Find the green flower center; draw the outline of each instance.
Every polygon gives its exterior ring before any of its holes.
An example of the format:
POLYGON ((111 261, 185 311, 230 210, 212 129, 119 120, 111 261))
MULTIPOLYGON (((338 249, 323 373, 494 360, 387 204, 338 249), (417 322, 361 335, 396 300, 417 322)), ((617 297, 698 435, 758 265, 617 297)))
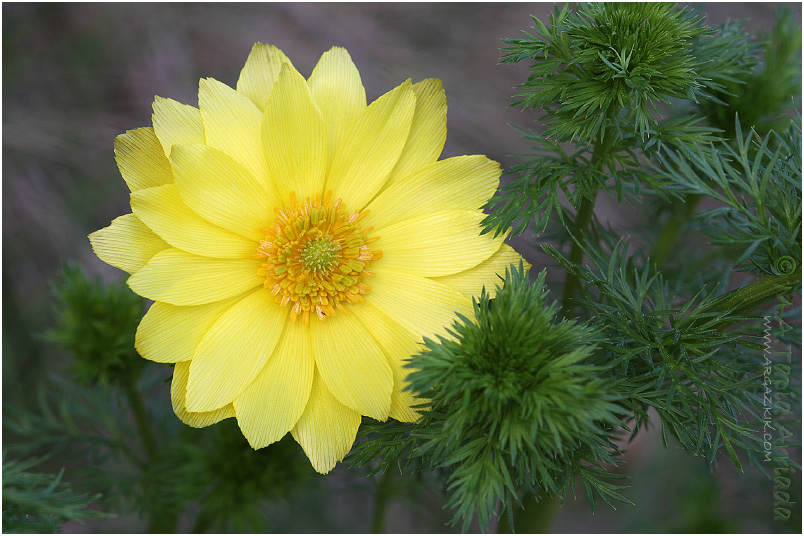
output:
POLYGON ((335 243, 330 237, 326 236, 317 238, 306 244, 301 253, 300 260, 303 267, 309 271, 314 272, 318 272, 326 269, 330 267, 338 256, 340 245, 335 243))
POLYGON ((279 305, 290 307, 290 317, 293 321, 300 316, 304 325, 308 324, 311 313, 322 320, 339 312, 346 313, 346 305, 361 302, 370 288, 363 280, 374 275, 368 265, 382 257, 382 252, 368 247, 380 237, 369 237, 372 227, 363 228, 359 222, 368 213, 356 211, 346 214, 344 203, 339 199, 331 203, 332 192, 328 191, 323 197, 316 195, 298 202, 294 192, 290 192, 290 203, 282 208, 275 208, 275 221, 267 228, 263 229, 266 235, 254 257, 263 260, 257 273, 265 278, 264 286, 271 291, 279 305))

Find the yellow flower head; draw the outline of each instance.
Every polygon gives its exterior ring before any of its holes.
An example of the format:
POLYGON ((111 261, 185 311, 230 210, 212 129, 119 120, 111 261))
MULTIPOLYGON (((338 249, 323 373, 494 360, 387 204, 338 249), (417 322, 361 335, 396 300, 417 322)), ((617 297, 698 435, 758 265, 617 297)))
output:
POLYGON ((268 446, 290 432, 321 474, 330 471, 352 447, 362 414, 379 420, 415 421, 414 400, 405 390, 404 360, 417 351, 422 338, 444 333, 456 313, 472 316, 472 298, 485 286, 492 290, 509 264, 521 258, 499 238, 479 234, 483 205, 499 186, 500 166, 483 156, 464 156, 438 161, 446 136, 446 99, 439 80, 406 81, 368 105, 358 71, 346 50, 336 47, 324 53, 307 81, 279 49, 257 43, 250 53, 235 89, 210 78, 199 81, 199 108, 157 97, 153 106, 153 127, 132 130, 116 138, 115 153, 120 172, 131 190, 131 211, 89 237, 97 256, 132 275, 127 284, 138 294, 154 301, 135 334, 137 350, 148 360, 175 364, 171 392, 174 410, 183 422, 200 428, 233 416, 253 448, 268 446))

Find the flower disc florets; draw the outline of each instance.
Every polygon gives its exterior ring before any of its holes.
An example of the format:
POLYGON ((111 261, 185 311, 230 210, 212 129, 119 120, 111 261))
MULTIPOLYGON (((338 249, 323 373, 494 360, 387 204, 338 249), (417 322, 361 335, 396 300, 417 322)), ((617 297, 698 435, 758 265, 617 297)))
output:
POLYGON ((355 211, 347 216, 342 199, 330 202, 332 192, 328 190, 323 199, 318 195, 307 197, 303 203, 297 202, 295 193, 290 192, 290 204, 282 209, 276 208, 276 218, 272 225, 262 230, 267 234, 254 257, 265 259, 257 273, 265 278, 264 286, 270 289, 277 302, 284 306, 291 306, 291 320, 301 315, 304 325, 308 324, 311 310, 322 320, 338 311, 346 314, 345 303, 356 303, 364 300, 363 295, 371 289, 362 279, 375 275, 366 268, 372 261, 381 258, 382 251, 369 249, 368 245, 380 238, 367 236, 373 227, 361 228, 359 222, 368 212, 355 211))

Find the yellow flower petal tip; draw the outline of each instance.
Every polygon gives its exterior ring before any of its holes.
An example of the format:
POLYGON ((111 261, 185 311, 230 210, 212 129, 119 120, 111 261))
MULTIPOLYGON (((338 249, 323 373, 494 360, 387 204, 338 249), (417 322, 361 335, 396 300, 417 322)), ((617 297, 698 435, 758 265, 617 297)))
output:
POLYGON ((500 165, 480 155, 439 160, 446 135, 446 98, 440 80, 406 81, 369 104, 357 68, 345 48, 335 46, 326 51, 306 80, 280 49, 258 42, 252 49, 234 89, 209 77, 199 82, 199 108, 157 96, 153 105, 153 126, 126 132, 115 143, 116 160, 131 195, 132 212, 89 236, 97 256, 130 274, 129 287, 155 302, 137 330, 137 349, 149 360, 175 364, 172 404, 180 420, 200 428, 234 416, 252 448, 262 448, 291 433, 319 473, 328 473, 352 448, 361 418, 415 420, 415 398, 405 391, 405 363, 424 337, 444 333, 456 314, 472 315, 472 297, 496 285, 510 263, 522 260, 502 239, 480 234, 481 208, 499 186, 500 165))

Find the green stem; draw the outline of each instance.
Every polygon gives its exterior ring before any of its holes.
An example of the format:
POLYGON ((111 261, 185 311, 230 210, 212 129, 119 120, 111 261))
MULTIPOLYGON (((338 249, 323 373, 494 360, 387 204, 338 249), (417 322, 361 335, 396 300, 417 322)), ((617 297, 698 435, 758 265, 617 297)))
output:
POLYGON ((512 534, 516 531, 519 533, 546 534, 551 532, 551 526, 560 505, 560 498, 553 496, 546 496, 537 501, 533 496, 527 495, 523 500, 523 508, 517 510, 514 514, 514 527, 510 525, 507 514, 500 518, 497 532, 501 534, 512 534))
MULTIPOLYGON (((595 199, 583 198, 577 214, 575 222, 572 229, 572 235, 575 239, 569 257, 569 261, 575 264, 580 264, 583 259, 583 252, 579 244, 582 240, 594 212, 595 199)), ((568 273, 565 281, 562 310, 566 316, 570 315, 573 306, 572 301, 577 294, 580 287, 580 283, 577 277, 572 274, 568 273)))
MULTIPOLYGON (((150 464, 157 454, 156 441, 145 408, 140 392, 137 388, 135 380, 127 381, 124 386, 146 454, 146 466, 150 464)), ((179 513, 172 508, 156 508, 151 513, 151 518, 149 523, 148 532, 163 534, 176 532, 179 513)))
POLYGON ((702 194, 687 194, 683 200, 677 203, 683 205, 683 210, 675 210, 670 218, 663 228, 651 250, 649 257, 656 267, 662 267, 668 256, 678 241, 683 227, 694 215, 698 204, 702 198, 702 194))
POLYGON ((384 533, 385 516, 392 493, 392 484, 394 477, 394 472, 392 468, 387 468, 384 472, 379 482, 375 492, 375 498, 371 528, 371 533, 376 534, 384 533))
MULTIPOLYGON (((770 275, 718 297, 703 310, 704 313, 713 313, 728 312, 739 315, 748 315, 771 299, 785 294, 793 290, 801 284, 802 271, 799 265, 792 273, 783 275, 770 275)), ((728 326, 724 323, 717 328, 724 329, 728 326)))
POLYGON ((152 518, 149 524, 148 532, 152 534, 174 534, 177 532, 178 518, 177 512, 171 509, 166 509, 153 512, 152 518))
POLYGON ((195 523, 191 529, 190 533, 197 534, 207 533, 210 526, 210 518, 202 511, 197 517, 195 523))
MULTIPOLYGON (((586 231, 594 212, 596 195, 599 187, 594 185, 590 198, 583 197, 577 213, 575 221, 571 231, 573 239, 569 260, 577 265, 583 261, 583 252, 580 245, 583 241, 586 231)), ((602 171, 605 167, 606 157, 611 151, 616 139, 616 134, 614 128, 609 128, 604 136, 595 143, 589 166, 596 172, 602 171)), ((579 280, 573 275, 568 273, 565 281, 562 310, 565 316, 570 316, 573 307, 572 302, 578 292, 580 285, 579 280)))
POLYGON ((147 462, 151 460, 156 453, 156 446, 151 426, 147 416, 142 398, 139 391, 132 381, 125 384, 125 389, 131 408, 133 412, 136 425, 142 439, 147 458, 147 462))

